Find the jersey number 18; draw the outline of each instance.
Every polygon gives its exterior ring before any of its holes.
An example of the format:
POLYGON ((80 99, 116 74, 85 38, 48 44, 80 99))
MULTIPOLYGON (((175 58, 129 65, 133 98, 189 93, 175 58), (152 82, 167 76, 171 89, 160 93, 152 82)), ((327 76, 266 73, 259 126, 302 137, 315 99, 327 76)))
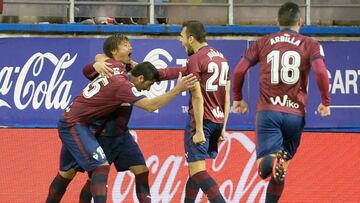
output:
POLYGON ((267 63, 271 63, 271 83, 274 84, 278 84, 279 82, 279 65, 281 65, 280 76, 281 81, 286 84, 295 84, 299 79, 300 74, 299 67, 301 63, 301 58, 299 53, 295 51, 287 51, 283 53, 280 61, 280 51, 276 50, 272 50, 267 56, 267 63), (290 63, 290 59, 291 61, 293 63, 290 63))

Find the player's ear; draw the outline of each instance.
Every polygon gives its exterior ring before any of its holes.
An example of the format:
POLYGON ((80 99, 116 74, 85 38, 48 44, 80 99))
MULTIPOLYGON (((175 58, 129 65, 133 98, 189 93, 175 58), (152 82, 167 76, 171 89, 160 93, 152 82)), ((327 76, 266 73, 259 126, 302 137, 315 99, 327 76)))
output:
POLYGON ((299 21, 297 22, 299 27, 303 26, 304 25, 304 21, 301 17, 297 20, 299 21))
POLYGON ((113 56, 117 53, 117 49, 113 49, 111 52, 113 56))
POLYGON ((280 26, 279 20, 277 16, 275 19, 276 24, 279 26, 280 26))
POLYGON ((144 76, 143 75, 139 75, 138 78, 139 82, 144 82, 145 80, 144 76))

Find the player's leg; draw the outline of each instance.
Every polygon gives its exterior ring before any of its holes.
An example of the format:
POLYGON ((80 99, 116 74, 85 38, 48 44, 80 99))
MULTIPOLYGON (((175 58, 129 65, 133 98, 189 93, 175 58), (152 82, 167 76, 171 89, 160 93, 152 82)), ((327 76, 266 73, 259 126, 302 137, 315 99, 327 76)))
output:
POLYGON ((90 171, 88 174, 88 178, 86 182, 83 186, 81 190, 80 195, 79 203, 91 203, 92 196, 90 188, 91 184, 91 177, 92 175, 90 171))
MULTIPOLYGON (((71 168, 63 172, 60 168, 60 170, 52 182, 49 187, 49 191, 46 199, 46 203, 59 203, 66 191, 66 189, 73 178, 76 174, 76 170, 73 168, 71 168)), ((61 154, 61 159, 66 160, 73 160, 71 155, 62 145, 61 154)))
POLYGON ((186 185, 185 198, 185 202, 194 202, 196 198, 199 188, 206 194, 210 202, 225 202, 225 201, 220 192, 218 186, 216 182, 209 174, 206 169, 205 158, 215 158, 216 154, 213 150, 208 149, 213 145, 212 140, 216 140, 216 144, 221 132, 221 126, 208 121, 204 121, 204 132, 206 140, 205 144, 199 145, 194 144, 192 140, 192 136, 190 136, 194 134, 194 128, 188 126, 185 132, 185 148, 189 170, 190 177, 189 177, 186 185))
POLYGON ((92 194, 94 198, 94 203, 101 202, 106 202, 107 184, 108 173, 110 168, 105 155, 103 151, 95 137, 90 129, 86 126, 80 125, 78 124, 68 129, 67 128, 59 129, 61 139, 65 146, 69 151, 75 159, 77 164, 83 169, 87 171, 92 173, 90 188, 92 194))
POLYGON ((277 160, 277 153, 283 149, 283 137, 282 133, 281 128, 283 117, 282 112, 268 111, 261 111, 256 114, 256 124, 255 122, 257 140, 256 144, 258 171, 259 176, 263 179, 268 179, 266 178, 271 177, 267 190, 266 201, 264 202, 277 202, 277 200, 269 199, 269 194, 280 197, 283 189, 284 182, 277 184, 273 175, 273 170, 276 166, 277 160))
POLYGON ((151 199, 149 183, 149 170, 146 164, 145 159, 138 144, 137 144, 132 136, 128 130, 123 136, 123 142, 117 145, 117 149, 118 148, 124 149, 117 154, 116 160, 114 160, 115 168, 116 166, 117 171, 121 171, 130 170, 135 176, 136 194, 139 202, 144 203, 150 203, 151 199))
MULTIPOLYGON (((60 202, 60 201, 65 193, 67 187, 75 175, 76 174, 76 170, 74 169, 77 164, 73 156, 72 155, 66 148, 63 143, 61 150, 60 157, 60 167, 59 171, 53 180, 49 187, 49 191, 46 200, 47 203, 51 203, 60 202)), ((65 130, 59 130, 62 129, 66 129, 66 123, 59 121, 58 124, 58 128, 60 136, 62 136, 61 133, 62 133, 66 134, 64 136, 70 132, 65 130)))
POLYGON ((136 191, 137 199, 138 197, 139 202, 144 203, 150 203, 151 201, 150 189, 149 184, 149 171, 146 165, 142 164, 144 165, 134 165, 129 167, 130 171, 135 175, 136 191))
POLYGON ((281 129, 283 136, 283 150, 281 150, 277 153, 274 165, 273 175, 272 176, 269 183, 266 196, 266 202, 278 202, 281 196, 285 183, 285 177, 288 166, 290 161, 294 156, 300 143, 301 136, 303 128, 305 124, 304 117, 285 113, 282 113, 283 119, 281 129))

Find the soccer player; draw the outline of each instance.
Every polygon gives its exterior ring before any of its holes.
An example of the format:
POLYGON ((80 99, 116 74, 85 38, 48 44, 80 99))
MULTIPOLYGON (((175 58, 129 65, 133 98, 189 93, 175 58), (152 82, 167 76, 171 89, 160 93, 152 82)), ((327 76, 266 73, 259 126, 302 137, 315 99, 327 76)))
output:
MULTIPOLYGON (((206 169, 205 159, 210 158, 215 158, 217 154, 217 143, 225 138, 226 134, 226 125, 230 109, 230 76, 229 67, 227 60, 221 52, 209 46, 206 41, 206 35, 204 27, 202 23, 198 21, 186 21, 183 25, 180 35, 180 39, 187 53, 190 57, 186 66, 181 68, 170 68, 157 70, 159 71, 160 80, 167 80, 176 78, 179 71, 185 75, 192 74, 198 78, 199 82, 196 82, 195 87, 191 88, 191 100, 189 110, 189 118, 186 126, 184 142, 185 146, 185 152, 189 167, 189 176, 186 186, 185 202, 194 202, 200 188, 201 188, 211 202, 225 202, 220 192, 216 183, 208 173, 206 169)), ((107 68, 103 67, 99 67, 97 71, 105 74, 107 68)), ((100 61, 104 60, 104 55, 98 55, 96 60, 100 61)))
POLYGON ((186 184, 185 198, 185 202, 194 202, 200 188, 207 196, 210 202, 225 202, 225 201, 218 188, 216 181, 207 173, 205 159, 210 158, 215 158, 217 154, 217 144, 226 137, 226 126, 230 109, 230 72, 227 60, 223 54, 214 48, 208 45, 204 26, 200 21, 188 21, 183 23, 182 30, 180 34, 180 40, 186 51, 189 57, 186 67, 180 68, 175 68, 159 69, 160 80, 173 79, 180 70, 186 75, 191 73, 197 77, 199 82, 196 82, 194 87, 190 89, 191 98, 189 109, 189 118, 186 125, 184 141, 185 153, 189 169, 189 177, 186 184))
MULTIPOLYGON (((118 173, 119 172, 130 170, 135 176, 136 193, 139 202, 144 203, 151 202, 150 190, 148 181, 149 171, 142 153, 139 146, 135 141, 129 131, 128 124, 132 111, 132 106, 128 105, 117 109, 109 116, 107 120, 98 122, 92 122, 96 130, 97 130, 95 134, 110 164, 113 162, 118 173)), ((90 80, 92 80, 100 74, 110 76, 112 75, 112 70, 107 66, 111 66, 109 59, 114 58, 111 50, 117 48, 116 43, 111 46, 109 45, 104 45, 104 51, 105 55, 102 57, 101 62, 92 63, 87 65, 83 70, 84 75, 90 80), (109 49, 105 47, 110 47, 109 49)), ((117 62, 121 64, 122 68, 130 71, 132 66, 131 63, 130 58, 132 50, 131 44, 126 36, 122 35, 123 38, 115 40, 121 45, 118 50, 122 51, 121 57, 117 58, 117 62)), ((91 180, 89 178, 81 190, 80 199, 80 203, 91 202, 92 196, 90 190, 91 180)))
POLYGON ((267 189, 266 198, 266 202, 278 202, 283 190, 286 170, 290 161, 294 156, 300 143, 301 136, 305 123, 305 118, 307 94, 307 89, 310 67, 312 66, 321 95, 321 101, 317 110, 321 116, 330 116, 330 111, 329 80, 326 67, 324 61, 324 53, 320 44, 316 41, 309 37, 304 36, 298 33, 302 23, 299 6, 291 1, 282 5, 278 11, 277 20, 281 30, 276 33, 267 35, 261 38, 252 44, 238 64, 235 70, 233 80, 233 86, 234 98, 233 107, 235 112, 244 113, 248 111, 248 104, 243 100, 242 89, 245 75, 248 69, 257 63, 260 63, 260 93, 256 109, 256 116, 255 127, 257 140, 256 149, 257 153, 258 173, 261 178, 265 179, 271 176, 267 189))
MULTIPOLYGON (((133 105, 148 111, 153 111, 166 104, 176 97, 176 95, 192 86, 197 79, 191 75, 183 77, 179 74, 178 81, 175 87, 166 93, 158 97, 150 99, 145 97, 140 91, 143 90, 148 90, 153 83, 158 80, 158 73, 155 67, 151 63, 146 62, 136 65, 129 74, 122 67, 116 60, 121 55, 120 44, 115 41, 118 48, 111 50, 114 59, 109 59, 113 73, 110 78, 100 75, 87 85, 82 92, 76 97, 71 105, 64 112, 58 123, 59 135, 63 144, 60 157, 60 168, 59 172, 50 185, 49 192, 46 202, 59 202, 66 190, 67 186, 75 175, 77 170, 84 170, 91 173, 91 181, 90 190, 95 202, 106 202, 106 196, 107 190, 106 186, 109 169, 109 164, 103 150, 99 144, 91 128, 91 122, 95 120, 102 119, 106 120, 108 115, 121 106, 133 105)), ((110 41, 120 37, 115 35, 108 38, 110 41)))

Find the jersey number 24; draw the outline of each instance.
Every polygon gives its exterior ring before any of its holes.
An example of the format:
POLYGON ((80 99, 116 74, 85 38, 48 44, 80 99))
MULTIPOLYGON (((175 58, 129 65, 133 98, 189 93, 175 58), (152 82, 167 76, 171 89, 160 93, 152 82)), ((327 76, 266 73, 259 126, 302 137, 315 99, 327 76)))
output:
POLYGON ((219 72, 219 67, 217 63, 213 62, 210 62, 208 65, 208 73, 213 73, 206 82, 206 91, 216 91, 218 90, 218 86, 226 86, 227 81, 227 77, 229 69, 229 66, 227 62, 221 62, 221 68, 219 72), (218 83, 218 84, 214 81, 218 80, 216 79, 219 78, 218 83))

